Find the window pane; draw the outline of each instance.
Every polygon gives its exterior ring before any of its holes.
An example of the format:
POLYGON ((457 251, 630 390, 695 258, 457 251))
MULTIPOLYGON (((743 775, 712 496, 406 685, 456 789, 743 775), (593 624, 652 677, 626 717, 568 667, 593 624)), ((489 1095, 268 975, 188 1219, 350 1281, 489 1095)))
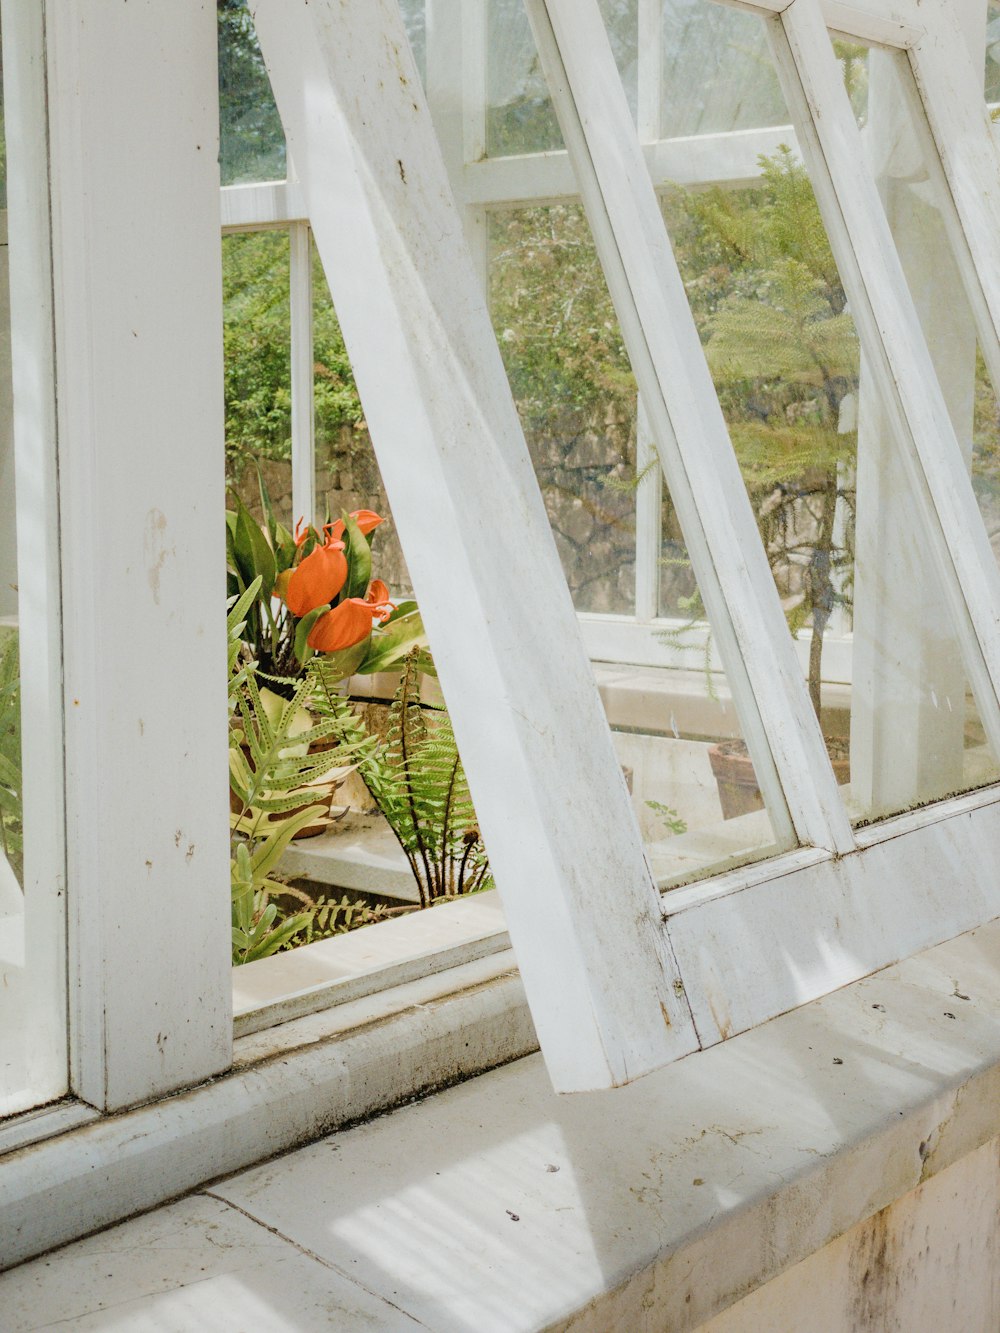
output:
MULTIPOLYGON (((865 822, 990 780, 994 769, 970 698, 939 574, 930 564, 896 444, 864 368, 848 302, 806 171, 793 140, 759 157, 760 176, 753 188, 668 189, 663 202, 668 226, 773 574, 841 788, 853 818, 865 822)), ((870 143, 877 114, 874 76, 862 48, 838 42, 841 70, 870 143)))
POLYGON ((290 427, 291 419, 289 276, 289 239, 286 231, 264 231, 223 237, 223 275, 227 480, 258 519, 261 515, 257 471, 259 465, 278 517, 288 526, 293 522, 290 427))
MULTIPOLYGON (((871 681, 871 720, 854 745, 860 759, 855 786, 856 797, 874 814, 990 782, 1000 775, 969 692, 940 576, 922 543, 906 520, 913 505, 883 417, 871 397, 862 403, 859 444, 856 658, 871 681), (899 567, 892 599, 886 598, 884 568, 899 567), (897 685, 903 666, 911 689, 901 693, 897 685), (876 636, 864 630, 877 623, 876 636)), ((908 62, 902 54, 873 49, 868 52, 869 81, 867 113, 863 120, 866 150, 952 420, 989 532, 998 528, 997 481, 998 438, 996 401, 977 346, 975 325, 949 235, 947 200, 915 119, 918 101, 908 62)))
POLYGON ((754 16, 712 4, 709 0, 664 0, 662 11, 663 74, 661 108, 661 131, 663 138, 715 133, 789 123, 787 113, 767 51, 765 35, 754 16))
POLYGON ((490 216, 490 303, 497 336, 574 602, 579 611, 631 614, 635 607, 636 389, 616 318, 581 206, 573 204, 498 212, 490 216))
MULTIPOLYGON (((539 61, 523 0, 488 0, 486 144, 488 156, 533 153, 562 148, 562 138, 539 61)), ((637 96, 637 0, 599 0, 609 34, 634 118, 637 96)))
POLYGON ((318 253, 313 249, 313 305, 316 498, 319 521, 339 518, 343 510, 372 509, 388 520, 378 529, 378 576, 386 582, 396 600, 412 597, 412 588, 367 427, 349 359, 318 253))
MULTIPOLYGON (((637 420, 635 383, 586 219, 577 203, 494 212, 490 218, 490 300, 496 333, 569 586, 579 611, 630 618, 636 607, 637 498, 659 462, 637 469, 637 420)), ((631 639, 615 639, 616 621, 593 622, 592 654, 598 659, 595 670, 653 868, 660 884, 679 883, 774 851, 777 842, 742 746, 740 724, 715 650, 679 528, 673 547, 676 611, 682 591, 687 600, 677 622, 652 629, 630 624, 631 639), (721 786, 712 767, 722 770, 721 786)))
MULTIPOLYGON (((7 212, 6 154, 0 144, 4 187, 3 210, 0 214, 0 1117, 61 1097, 67 1088, 64 905, 62 839, 61 736, 52 735, 62 708, 46 666, 56 637, 50 622, 57 601, 50 580, 57 536, 45 499, 51 499, 54 470, 52 387, 44 375, 46 349, 35 346, 40 333, 37 311, 49 308, 47 252, 16 211, 31 190, 44 188, 45 163, 25 160, 23 141, 13 139, 11 214, 7 212), (20 340, 20 358, 12 366, 12 334, 20 340), (17 274, 12 306, 11 274, 17 274), (24 354, 34 348, 39 362, 24 354)), ((0 117, 0 126, 17 124, 13 107, 9 117, 0 117)))
POLYGON ((224 186, 244 183, 283 180, 286 175, 286 152, 284 136, 266 72, 245 0, 217 0, 219 31, 220 151, 221 182, 224 186))

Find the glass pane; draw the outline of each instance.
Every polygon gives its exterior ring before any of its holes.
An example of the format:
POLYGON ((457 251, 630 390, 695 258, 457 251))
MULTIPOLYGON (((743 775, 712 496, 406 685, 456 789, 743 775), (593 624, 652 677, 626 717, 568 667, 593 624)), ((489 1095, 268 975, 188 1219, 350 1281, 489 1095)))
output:
POLYGON ((223 278, 227 481, 255 516, 261 518, 258 465, 278 515, 286 525, 292 523, 289 267, 289 239, 286 231, 264 231, 223 237, 223 278))
MULTIPOLYGON (((541 68, 523 0, 488 0, 486 144, 488 156, 534 153, 563 148, 562 137, 541 68)), ((600 5, 634 118, 637 100, 637 0, 600 0, 600 5)))
POLYGON ((400 9, 417 66, 422 81, 426 83, 426 0, 400 0, 400 9))
POLYGON ((497 212, 490 216, 490 303, 497 336, 575 605, 579 611, 632 613, 635 605, 635 537, 636 389, 616 319, 582 208, 577 204, 497 212))
POLYGON ((378 529, 379 575, 388 585, 395 599, 412 597, 412 587, 367 428, 350 363, 318 253, 313 252, 314 318, 314 371, 316 496, 318 519, 337 519, 344 510, 371 509, 389 520, 378 529))
MULTIPOLYGON (((963 790, 993 772, 966 683, 938 573, 929 563, 892 434, 865 371, 847 299, 808 177, 793 142, 759 157, 759 175, 751 187, 665 191, 665 217, 772 571, 845 800, 854 820, 867 821, 963 790)), ((846 83, 870 144, 878 116, 875 72, 862 47, 838 41, 836 49, 846 83)), ((675 573, 661 580, 661 609, 669 615, 697 612, 675 573)), ((968 360, 966 379, 971 385, 974 357, 968 360)))
MULTIPOLYGON (((947 611, 940 576, 906 518, 911 500, 888 438, 889 429, 874 403, 863 401, 860 428, 856 655, 872 678, 872 720, 854 748, 865 761, 855 784, 857 797, 875 814, 997 780, 1000 770, 986 743, 947 611), (896 673, 885 670, 889 639, 913 684, 909 701, 888 687, 896 673), (886 602, 883 580, 875 580, 868 570, 899 562, 900 580, 891 605, 886 602), (877 646, 862 632, 866 623, 879 625, 877 646), (908 744, 888 737, 904 726, 911 739, 908 744)), ((996 399, 978 349, 974 319, 963 289, 963 275, 951 245, 949 204, 936 164, 928 160, 928 131, 916 122, 918 100, 909 64, 902 54, 873 49, 868 54, 869 80, 867 116, 863 119, 865 147, 954 426, 989 532, 998 530, 998 420, 996 399)))
POLYGON ((286 150, 284 136, 250 15, 245 0, 217 0, 219 32, 220 154, 221 182, 223 186, 245 183, 283 180, 286 175, 286 150))
MULTIPOLYGON (((55 476, 51 430, 53 388, 24 354, 37 330, 36 308, 47 298, 35 286, 48 285, 48 253, 16 212, 7 213, 5 152, 0 144, 5 189, 0 222, 0 1118, 60 1097, 67 1089, 65 1013, 65 935, 62 842, 61 739, 51 733, 62 708, 44 671, 50 644, 48 621, 57 603, 50 585, 56 528, 44 506, 55 476), (12 330, 23 331, 21 361, 12 366, 12 330), (28 570, 18 559, 31 554, 28 570)), ((10 191, 14 210, 29 190, 45 188, 45 163, 24 160, 23 136, 12 136, 12 166, 20 188, 10 191)), ((0 126, 16 124, 14 107, 7 118, 0 113, 0 126)))
POLYGON ((764 30, 755 17, 702 0, 664 0, 662 11, 662 59, 661 136, 668 138, 787 124, 788 114, 769 58, 764 30))
MULTIPOLYGON (((613 616, 631 617, 636 607, 637 497, 645 469, 636 470, 636 386, 586 219, 578 204, 497 211, 490 216, 490 300, 496 333, 567 579, 578 611, 604 614, 594 631, 614 635, 613 616)), ((652 631, 630 623, 631 640, 594 640, 593 654, 600 659, 594 667, 651 861, 660 884, 685 881, 774 851, 775 834, 744 757, 712 753, 721 746, 739 749, 741 727, 713 645, 679 529, 675 536, 676 585, 690 600, 681 622, 652 631), (713 764, 724 769, 721 787, 713 774, 713 764)))
POLYGON ((991 0, 987 13, 985 68, 985 94, 987 103, 991 106, 996 106, 1000 101, 1000 6, 991 0))

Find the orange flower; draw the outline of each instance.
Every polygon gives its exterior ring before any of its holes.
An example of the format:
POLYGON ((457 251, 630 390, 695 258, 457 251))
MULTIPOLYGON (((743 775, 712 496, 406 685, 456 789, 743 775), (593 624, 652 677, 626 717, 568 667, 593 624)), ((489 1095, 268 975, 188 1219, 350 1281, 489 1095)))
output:
POLYGON ((380 579, 372 579, 364 601, 371 606, 373 615, 377 615, 380 622, 386 621, 395 608, 389 600, 389 590, 386 584, 380 579))
POLYGON ((385 621, 394 609, 388 598, 388 588, 382 580, 373 580, 365 598, 348 598, 328 612, 318 618, 307 639, 308 647, 320 652, 336 652, 358 645, 371 633, 374 620, 385 621))
POLYGON ((343 542, 329 540, 323 547, 318 546, 294 569, 288 582, 285 600, 290 611, 297 617, 303 617, 318 606, 332 602, 344 585, 348 571, 343 542))
MULTIPOLYGON (((384 520, 373 511, 363 509, 351 512, 350 517, 355 520, 362 534, 367 535, 384 520)), ((338 520, 324 528, 332 539, 339 540, 343 535, 345 528, 344 520, 338 520)))
POLYGON ((371 633, 373 622, 373 608, 363 599, 350 597, 317 619, 307 639, 308 647, 320 652, 337 652, 354 646, 363 641, 371 633))

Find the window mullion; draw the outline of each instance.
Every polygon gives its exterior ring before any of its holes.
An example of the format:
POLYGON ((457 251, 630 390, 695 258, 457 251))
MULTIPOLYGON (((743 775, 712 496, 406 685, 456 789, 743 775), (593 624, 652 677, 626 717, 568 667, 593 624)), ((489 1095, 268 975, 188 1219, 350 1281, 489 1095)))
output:
POLYGON ((26 833, 24 849, 25 1008, 6 1020, 29 1024, 35 1049, 29 1057, 29 1091, 48 1101, 67 1088, 67 923, 59 509, 56 440, 56 391, 53 340, 53 298, 43 16, 37 5, 3 3, 3 98, 8 151, 7 174, 8 211, 4 215, 4 240, 16 262, 7 266, 3 323, 11 333, 4 409, 10 413, 4 450, 12 444, 13 484, 3 499, 4 519, 9 526, 14 563, 3 570, 17 590, 11 598, 9 589, 0 610, 16 609, 19 636, 24 826, 26 833))
POLYGON ((539 1037, 556 1087, 566 1091, 625 1082, 698 1046, 661 925, 656 894, 489 319, 395 0, 314 0, 307 6, 280 0, 257 0, 255 22, 291 150, 302 172, 313 228, 342 326, 388 496, 459 743, 539 1037))
POLYGON ((71 986, 74 1091, 100 1109, 116 1109, 210 1077, 228 1066, 232 1037, 227 789, 222 327, 215 10, 196 0, 177 0, 169 6, 123 5, 107 0, 68 0, 45 8, 51 163, 65 669, 68 881, 73 938, 71 986))
POLYGON ((639 622, 649 622, 656 618, 659 610, 659 587, 662 509, 662 473, 647 413, 640 394, 637 405, 636 446, 636 472, 637 478, 636 511, 635 615, 639 622))
POLYGON ((790 106, 796 116, 799 135, 862 342, 886 410, 893 423, 915 494, 920 498, 929 550, 953 610, 966 672, 994 753, 1000 753, 1000 627, 995 610, 1000 604, 1000 578, 945 402, 875 184, 866 167, 861 137, 842 81, 818 0, 796 0, 770 25, 774 61, 790 106))
POLYGON ((653 427, 660 457, 761 786, 777 830, 790 817, 800 842, 841 851, 853 848, 853 838, 782 611, 635 130, 596 0, 527 0, 539 50, 634 371, 653 427))
POLYGON ((661 113, 663 58, 662 45, 663 19, 663 0, 638 0, 637 21, 637 76, 638 86, 637 111, 639 141, 644 144, 657 142, 661 137, 661 113))
POLYGON ((290 336, 292 503, 293 523, 302 518, 313 524, 324 517, 316 513, 316 498, 312 262, 310 229, 308 223, 293 223, 289 230, 290 336))
MULTIPOLYGON (((935 175, 941 177, 948 203, 944 217, 979 334, 980 347, 996 391, 1000 394, 1000 262, 997 251, 1000 234, 1000 150, 972 60, 956 14, 949 5, 928 13, 928 30, 908 52, 915 83, 902 82, 905 90, 911 96, 919 89, 921 103, 912 107, 912 120, 923 140, 925 155, 935 175)), ((980 21, 976 26, 981 65, 983 27, 980 21)))

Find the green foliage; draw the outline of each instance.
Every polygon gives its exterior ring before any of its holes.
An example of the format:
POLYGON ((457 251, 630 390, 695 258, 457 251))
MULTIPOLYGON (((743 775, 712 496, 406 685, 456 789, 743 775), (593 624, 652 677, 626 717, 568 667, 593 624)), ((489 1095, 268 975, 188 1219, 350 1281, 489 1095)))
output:
POLYGON ((645 804, 658 818, 670 834, 679 835, 687 832, 688 825, 678 811, 658 801, 647 799, 645 804))
POLYGON ((227 465, 236 477, 251 458, 289 459, 290 455, 291 401, 290 371, 289 250, 287 233, 265 231, 223 237, 223 335, 227 465))
MULTIPOLYGON (((227 462, 231 476, 238 478, 250 460, 290 459, 291 405, 290 364, 289 243, 286 231, 263 231, 229 236, 223 238, 223 278, 226 433, 227 462)), ((339 322, 329 297, 319 257, 314 250, 314 403, 317 439, 330 439, 344 426, 359 426, 363 421, 363 412, 339 322)))
POLYGON ((253 839, 270 828, 269 817, 299 810, 303 804, 318 801, 343 781, 354 765, 354 746, 341 744, 323 751, 309 748, 340 739, 334 722, 326 717, 314 722, 309 709, 315 685, 312 676, 301 679, 288 699, 259 687, 254 670, 246 670, 244 681, 236 692, 236 716, 238 721, 230 748, 230 785, 240 807, 234 818, 234 829, 253 839))
POLYGON ((272 895, 293 893, 289 886, 272 876, 277 863, 294 834, 322 813, 322 807, 311 806, 284 819, 265 836, 235 841, 231 862, 232 931, 232 965, 239 965, 272 955, 307 928, 311 919, 308 911, 288 915, 281 912, 279 905, 272 900, 272 895))
POLYGON ((419 889, 421 906, 493 886, 487 858, 450 721, 444 708, 431 712, 419 703, 419 677, 428 664, 419 652, 411 652, 405 660, 401 678, 389 711, 387 727, 383 735, 371 735, 347 699, 335 693, 324 680, 322 662, 311 668, 317 683, 316 709, 336 725, 341 742, 354 750, 361 777, 403 849, 419 889))
POLYGON ((283 947, 290 947, 311 943, 345 933, 387 919, 392 911, 381 904, 374 906, 345 894, 339 900, 328 898, 314 905, 308 914, 308 921, 299 934, 283 947))
POLYGON ((249 181, 282 180, 286 174, 284 135, 251 19, 244 0, 217 0, 219 89, 220 109, 220 160, 223 186, 249 181))
POLYGON ((587 411, 619 399, 630 417, 635 396, 635 385, 624 344, 583 210, 579 205, 555 205, 496 214, 491 221, 491 310, 504 361, 521 416, 528 430, 553 429, 569 411, 587 411))
POLYGON ((289 701, 258 687, 254 667, 243 659, 241 636, 246 610, 258 590, 252 585, 230 608, 228 617, 230 710, 236 715, 230 734, 230 781, 236 807, 231 816, 231 877, 233 965, 268 956, 302 936, 311 926, 316 905, 275 876, 277 864, 292 838, 301 829, 326 817, 332 790, 350 770, 351 746, 309 754, 310 743, 328 741, 336 729, 327 722, 314 725, 306 707, 311 682, 304 678, 289 701), (273 897, 300 897, 304 909, 289 915, 273 897))
POLYGON ((819 712, 823 634, 836 605, 850 605, 853 562, 853 471, 856 460, 856 431, 844 401, 858 391, 858 343, 845 295, 806 171, 787 147, 760 159, 761 182, 755 189, 674 193, 665 206, 695 317, 766 550, 793 632, 808 624, 812 630, 808 685, 814 706, 819 712), (845 520, 838 523, 838 505, 844 506, 845 520))
MULTIPOLYGON (((345 513, 337 525, 346 563, 346 578, 340 591, 330 595, 330 602, 311 607, 301 618, 294 615, 283 600, 292 571, 317 548, 337 538, 328 525, 320 532, 309 525, 297 539, 276 518, 268 491, 258 468, 259 487, 263 526, 253 517, 239 496, 234 497, 235 508, 225 514, 229 597, 240 597, 242 636, 246 644, 246 655, 257 664, 257 670, 288 697, 315 650, 308 645, 310 631, 325 614, 349 598, 364 601, 372 584, 371 535, 363 535, 354 516, 345 513), (252 586, 257 591, 246 601, 243 596, 252 586)), ((419 611, 411 600, 392 608, 392 603, 374 605, 364 638, 337 651, 325 653, 327 679, 335 673, 337 679, 384 670, 403 657, 414 645, 423 646, 426 637, 419 611)))
POLYGON ((17 631, 0 631, 0 701, 0 846, 19 882, 23 883, 23 829, 19 644, 17 631))

